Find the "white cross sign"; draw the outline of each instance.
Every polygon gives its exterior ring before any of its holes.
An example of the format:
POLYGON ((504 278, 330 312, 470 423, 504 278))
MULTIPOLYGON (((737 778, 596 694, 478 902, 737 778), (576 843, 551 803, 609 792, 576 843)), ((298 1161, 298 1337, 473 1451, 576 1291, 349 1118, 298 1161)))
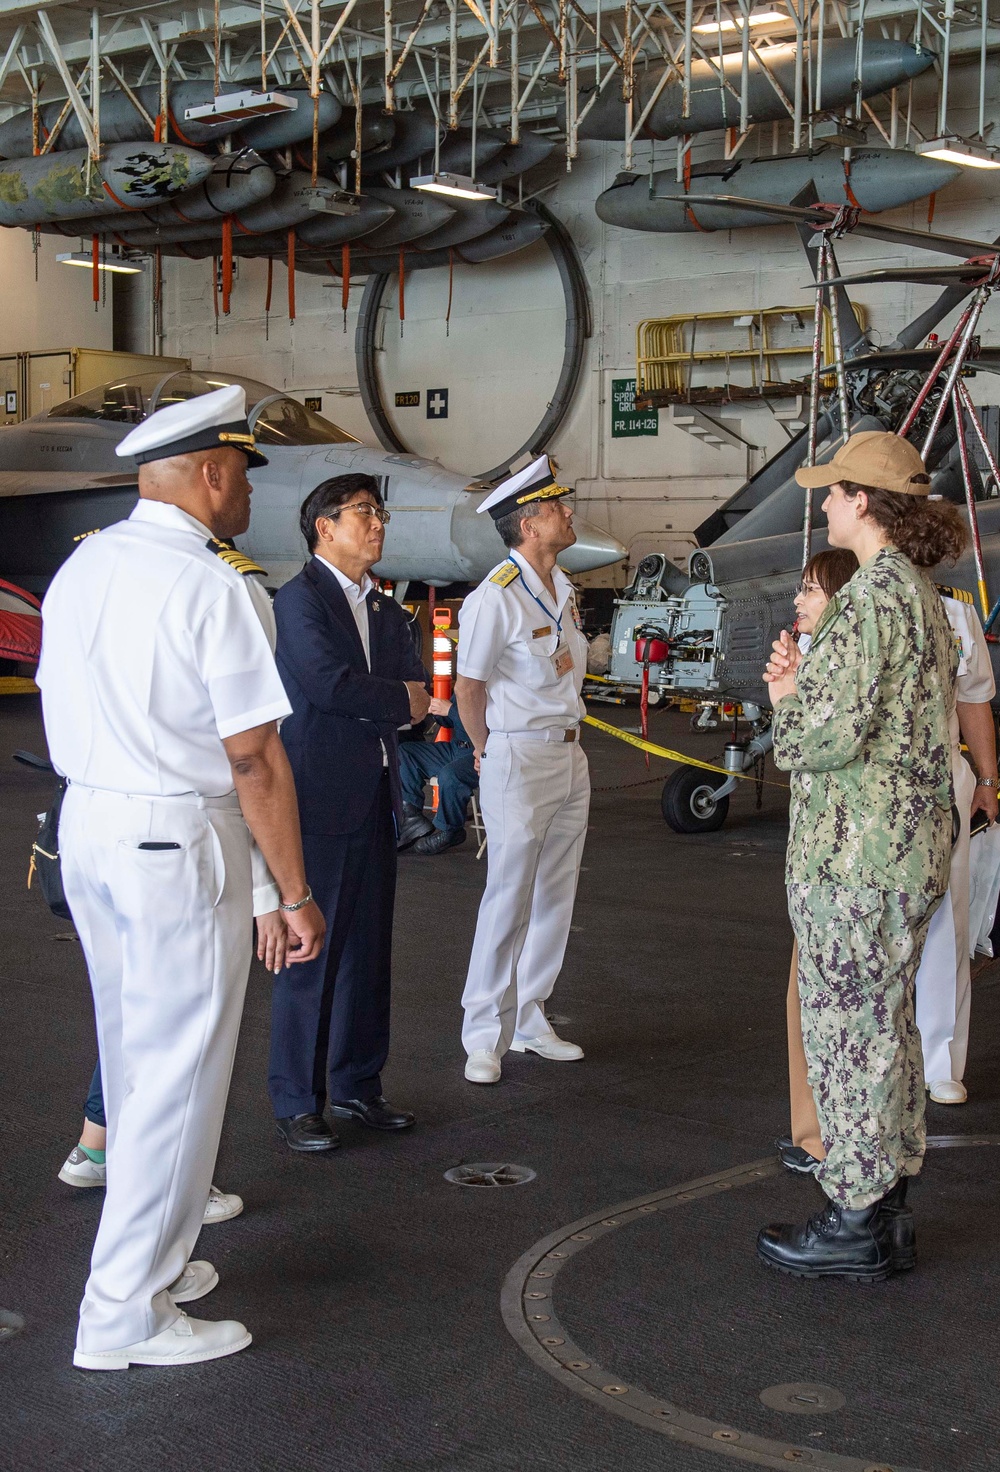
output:
POLYGON ((443 389, 429 390, 427 393, 426 406, 427 404, 426 415, 428 419, 443 419, 448 417, 448 388, 443 389))

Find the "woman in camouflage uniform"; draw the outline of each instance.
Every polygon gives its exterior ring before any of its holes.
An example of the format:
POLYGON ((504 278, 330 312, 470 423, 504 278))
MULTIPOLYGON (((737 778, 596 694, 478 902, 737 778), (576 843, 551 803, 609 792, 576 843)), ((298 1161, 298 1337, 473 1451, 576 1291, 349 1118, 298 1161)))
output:
POLYGON ((920 569, 959 555, 967 537, 961 515, 951 504, 927 501, 930 481, 916 448, 890 433, 870 432, 853 436, 830 463, 797 471, 800 485, 831 488, 824 505, 831 544, 854 551, 861 566, 819 619, 808 656, 801 662, 789 636, 782 635, 768 669, 773 705, 775 762, 791 773, 791 824, 786 871, 790 915, 798 946, 803 1038, 827 1156, 815 1173, 828 1198, 826 1209, 803 1226, 772 1225, 758 1237, 758 1254, 767 1264, 798 1275, 879 1279, 914 1262, 912 1218, 905 1204, 906 1178, 919 1172, 925 1144, 921 1043, 914 1022, 913 983, 931 916, 948 886, 953 806, 948 710, 958 657, 940 598, 920 569))

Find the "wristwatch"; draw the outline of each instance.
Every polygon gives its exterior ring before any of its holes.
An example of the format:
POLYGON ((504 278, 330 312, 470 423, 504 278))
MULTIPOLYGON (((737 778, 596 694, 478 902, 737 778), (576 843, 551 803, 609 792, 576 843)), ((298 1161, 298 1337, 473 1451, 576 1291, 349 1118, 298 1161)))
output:
POLYGON ((1000 785, 997 778, 989 777, 980 777, 977 782, 977 786, 981 786, 997 790, 1000 785))

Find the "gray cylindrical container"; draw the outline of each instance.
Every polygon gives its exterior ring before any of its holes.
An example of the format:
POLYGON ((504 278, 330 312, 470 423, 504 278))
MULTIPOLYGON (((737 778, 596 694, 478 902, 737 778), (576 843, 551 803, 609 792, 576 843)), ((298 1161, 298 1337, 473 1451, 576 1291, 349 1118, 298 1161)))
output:
MULTIPOLYGON (((213 102, 214 90, 212 81, 192 81, 172 84, 168 89, 169 139, 190 146, 199 146, 229 135, 240 125, 238 119, 220 123, 189 122, 184 119, 184 109, 213 102)), ((110 89, 101 93, 100 133, 102 146, 123 142, 152 141, 152 132, 148 121, 122 89, 110 89)), ((30 110, 16 115, 0 126, 0 158, 22 158, 32 154, 32 127, 30 110)), ((75 114, 71 112, 65 120, 51 151, 64 152, 86 146, 86 140, 75 114)), ((160 108, 160 90, 155 84, 133 89, 136 97, 154 123, 160 108)), ((62 101, 42 105, 39 116, 41 140, 45 141, 63 110, 62 101)))
MULTIPOLYGON (((351 160, 355 147, 355 108, 345 108, 340 121, 319 138, 318 165, 322 172, 333 170, 342 162, 351 160)), ((393 116, 373 107, 367 107, 362 110, 361 148, 363 154, 388 144, 394 135, 395 127, 393 116)), ((311 168, 311 147, 305 143, 295 147, 294 159, 303 168, 311 168)))
POLYGON ((38 221, 98 218, 118 209, 121 213, 164 201, 202 181, 211 169, 211 159, 190 149, 171 145, 143 144, 120 144, 109 147, 98 165, 91 162, 85 149, 11 161, 0 164, 0 224, 30 226, 38 221))
POLYGON ((375 250, 392 249, 440 228, 453 218, 455 211, 440 199, 421 191, 372 187, 366 190, 366 195, 379 202, 391 205, 397 215, 367 238, 366 245, 375 250))
MULTIPOLYGON (((689 117, 683 115, 683 86, 679 79, 667 81, 658 95, 641 132, 644 137, 665 138, 739 125, 742 57, 739 51, 725 54, 719 61, 696 60, 693 64, 689 117), (718 71, 720 66, 732 91, 720 85, 718 71)), ((785 43, 762 52, 764 65, 751 53, 748 66, 748 118, 753 123, 784 120, 787 116, 786 106, 771 78, 787 97, 795 92, 796 47, 785 43)), ((862 59, 859 94, 865 98, 901 85, 934 65, 934 53, 899 41, 866 36, 862 59)), ((823 62, 822 105, 825 110, 845 105, 855 98, 856 40, 838 39, 825 42, 823 62)), ((624 138, 626 111, 620 87, 608 84, 580 126, 580 138, 618 140, 624 138)), ((633 108, 636 118, 642 114, 661 81, 664 66, 652 65, 637 71, 633 108)), ((590 94, 581 94, 581 105, 586 103, 590 94)))
POLYGON ((423 154, 433 155, 437 133, 437 125, 431 112, 423 109, 409 111, 399 111, 393 114, 394 130, 391 141, 385 148, 370 153, 366 152, 363 161, 365 174, 377 178, 380 174, 411 163, 423 154))
POLYGON ((477 161, 477 178, 479 182, 490 185, 498 185, 518 176, 548 159, 555 150, 555 142, 532 134, 523 134, 517 144, 508 143, 497 156, 481 167, 477 161))
MULTIPOLYGON (((307 89, 279 88, 282 95, 295 98, 298 104, 295 110, 286 111, 255 119, 239 130, 233 140, 235 146, 259 150, 277 149, 311 139, 314 120, 314 101, 307 89)), ((343 111, 342 105, 330 92, 321 92, 317 100, 319 113, 318 124, 321 133, 333 127, 339 120, 343 111)))

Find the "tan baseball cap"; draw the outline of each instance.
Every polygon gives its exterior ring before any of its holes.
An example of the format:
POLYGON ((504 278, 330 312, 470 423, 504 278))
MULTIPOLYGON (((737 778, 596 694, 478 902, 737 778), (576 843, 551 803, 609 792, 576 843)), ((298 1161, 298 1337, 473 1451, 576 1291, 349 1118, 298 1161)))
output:
POLYGON ((795 474, 796 483, 805 488, 828 487, 839 482, 846 482, 902 494, 926 496, 930 493, 930 478, 918 451, 911 443, 892 433, 880 431, 865 431, 852 436, 828 463, 798 469, 795 474))

